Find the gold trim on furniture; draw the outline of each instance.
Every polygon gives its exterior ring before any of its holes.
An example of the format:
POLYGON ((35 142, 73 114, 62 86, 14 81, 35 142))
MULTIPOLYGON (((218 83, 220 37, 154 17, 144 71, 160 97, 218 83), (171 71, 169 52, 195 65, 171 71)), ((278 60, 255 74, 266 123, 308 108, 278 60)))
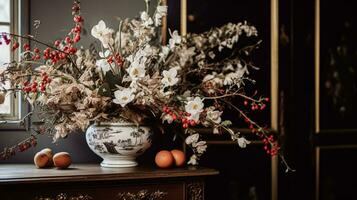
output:
POLYGON ((180 6, 181 11, 180 18, 181 22, 180 20, 180 31, 182 36, 186 36, 187 32, 187 0, 181 0, 180 6))
POLYGON ((315 0, 315 133, 319 133, 320 131, 320 0, 315 0))
MULTIPOLYGON (((167 42, 167 32, 168 28, 167 23, 167 16, 164 16, 162 20, 161 36, 162 37, 161 39, 163 45, 164 43, 164 46, 167 42)), ((162 0, 162 4, 167 6, 167 0, 162 0)))
MULTIPOLYGON (((271 129, 277 131, 278 129, 278 100, 279 96, 278 95, 279 91, 278 87, 279 73, 278 68, 279 70, 279 0, 271 0, 271 58, 271 114, 271 129)), ((273 156, 271 159, 271 200, 278 200, 278 156, 273 156)))
POLYGON ((320 147, 316 147, 315 150, 315 196, 316 200, 319 200, 319 195, 320 187, 319 189, 320 173, 320 147))

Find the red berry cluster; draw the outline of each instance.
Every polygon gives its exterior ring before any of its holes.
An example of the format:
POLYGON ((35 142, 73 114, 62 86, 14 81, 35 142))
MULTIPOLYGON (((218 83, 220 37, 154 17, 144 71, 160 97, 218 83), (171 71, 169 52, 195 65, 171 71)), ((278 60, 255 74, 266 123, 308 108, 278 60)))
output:
POLYGON ((19 151, 20 152, 21 152, 25 151, 31 147, 35 147, 37 145, 37 141, 35 137, 33 136, 24 141, 18 144, 17 147, 19 151))
POLYGON ((41 58, 40 53, 40 49, 38 48, 34 48, 33 53, 34 51, 34 55, 32 57, 33 60, 39 60, 41 58))
POLYGON ((124 63, 124 60, 120 55, 118 52, 115 56, 111 55, 107 58, 107 62, 111 64, 112 63, 115 61, 120 68, 124 63))
POLYGON ((190 126, 195 126, 197 125, 195 121, 188 118, 189 116, 190 118, 191 114, 186 112, 180 111, 179 110, 178 115, 171 109, 167 106, 164 106, 163 108, 163 112, 170 115, 174 121, 177 120, 178 120, 182 123, 182 127, 186 129, 190 126))
POLYGON ((50 61, 54 64, 61 60, 64 60, 66 57, 66 53, 58 51, 59 50, 51 50, 51 48, 46 48, 43 52, 43 59, 46 60, 52 60, 50 61))
POLYGON ((256 128, 256 127, 250 119, 246 117, 245 120, 245 122, 249 124, 249 128, 251 131, 253 133, 260 137, 264 144, 264 150, 267 151, 265 152, 273 156, 277 155, 280 148, 278 144, 274 139, 273 135, 267 136, 264 131, 268 131, 264 128, 258 127, 259 129, 256 128))
POLYGON ((81 37, 80 35, 82 31, 82 25, 84 21, 83 17, 80 14, 80 5, 79 1, 74 1, 72 8, 73 21, 75 22, 75 26, 72 28, 70 34, 68 35, 72 37, 73 38, 66 37, 65 41, 66 41, 67 44, 70 44, 71 42, 76 43, 80 41, 81 37))
POLYGON ((42 73, 41 76, 42 79, 40 84, 39 84, 35 81, 31 83, 27 81, 26 80, 23 84, 23 88, 22 90, 27 93, 33 92, 34 93, 39 91, 41 92, 45 92, 47 84, 48 85, 51 81, 51 77, 50 79, 46 73, 42 73))
POLYGON ((75 1, 73 4, 72 9, 72 15, 74 16, 73 21, 75 22, 75 26, 71 29, 70 33, 62 40, 57 40, 54 42, 54 46, 58 49, 56 50, 51 50, 51 48, 46 48, 43 52, 43 57, 46 61, 50 59, 54 64, 61 60, 67 59, 67 55, 72 55, 76 53, 78 49, 74 47, 74 44, 79 42, 81 38, 80 34, 81 34, 82 30, 83 18, 80 14, 80 6, 79 1, 75 1), (62 44, 64 45, 60 47, 61 43, 62 44))
POLYGON ((278 143, 274 140, 273 135, 271 135, 268 137, 263 139, 264 147, 264 151, 265 149, 266 153, 271 154, 269 155, 273 156, 277 155, 280 148, 278 145, 278 143))
MULTIPOLYGON (((269 98, 264 98, 257 102, 252 102, 250 105, 251 110, 264 110, 266 107, 266 103, 265 105, 264 100, 265 102, 269 102, 269 98)), ((245 106, 249 106, 249 102, 246 100, 245 99, 244 104, 245 106)))

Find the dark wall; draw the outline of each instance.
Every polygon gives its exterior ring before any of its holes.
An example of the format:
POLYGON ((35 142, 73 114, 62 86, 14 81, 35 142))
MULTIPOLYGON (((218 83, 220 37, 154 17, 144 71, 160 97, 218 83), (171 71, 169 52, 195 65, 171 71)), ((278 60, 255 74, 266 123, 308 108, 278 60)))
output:
MULTIPOLYGON (((29 12, 29 16, 24 16, 23 27, 29 26, 30 34, 35 35, 39 40, 50 43, 61 37, 65 37, 72 25, 73 19, 71 14, 72 0, 59 1, 53 0, 30 0, 26 6, 25 5, 21 12, 24 15, 29 12), (36 34, 31 26, 34 20, 40 20, 41 24, 36 34)), ((145 10, 145 5, 144 0, 100 0, 81 0, 82 14, 85 20, 84 25, 87 33, 82 36, 81 43, 85 49, 91 43, 96 40, 90 33, 91 28, 98 23, 99 20, 104 20, 108 26, 114 29, 118 28, 118 22, 115 18, 135 17, 139 16, 139 12, 145 10)), ((56 143, 52 143, 52 136, 45 135, 39 137, 38 144, 36 148, 20 153, 8 160, 0 161, 0 163, 22 163, 33 162, 33 155, 42 149, 48 147, 52 148, 54 152, 63 151, 69 152, 72 156, 74 162, 99 162, 100 158, 93 153, 86 144, 84 133, 72 133, 67 139, 62 139, 56 143)), ((7 146, 16 144, 30 135, 25 131, 12 131, 0 130, 0 150, 7 146)), ((156 1, 152 0, 152 7, 156 6, 156 1)))

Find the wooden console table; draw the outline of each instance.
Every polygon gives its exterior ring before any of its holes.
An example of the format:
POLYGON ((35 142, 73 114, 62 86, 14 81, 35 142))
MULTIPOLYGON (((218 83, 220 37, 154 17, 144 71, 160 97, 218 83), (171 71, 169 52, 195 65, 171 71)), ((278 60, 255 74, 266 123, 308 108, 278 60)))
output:
POLYGON ((15 200, 17 199, 26 200, 86 200, 90 199, 97 200, 154 200, 158 199, 179 200, 204 200, 204 178, 208 176, 217 175, 218 171, 212 169, 200 167, 193 167, 166 169, 160 169, 142 166, 133 168, 102 168, 98 165, 84 164, 72 165, 71 168, 64 170, 58 170, 54 168, 48 169, 37 169, 34 165, 28 164, 13 165, 11 164, 0 164, 0 200, 15 200))

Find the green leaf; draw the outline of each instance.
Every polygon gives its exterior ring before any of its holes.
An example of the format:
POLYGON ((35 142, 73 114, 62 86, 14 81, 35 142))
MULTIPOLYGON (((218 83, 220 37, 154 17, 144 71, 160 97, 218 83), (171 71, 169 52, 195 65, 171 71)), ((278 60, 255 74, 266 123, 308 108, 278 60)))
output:
POLYGON ((222 125, 227 127, 232 125, 232 122, 230 120, 226 120, 222 122, 221 121, 221 125, 222 125))

